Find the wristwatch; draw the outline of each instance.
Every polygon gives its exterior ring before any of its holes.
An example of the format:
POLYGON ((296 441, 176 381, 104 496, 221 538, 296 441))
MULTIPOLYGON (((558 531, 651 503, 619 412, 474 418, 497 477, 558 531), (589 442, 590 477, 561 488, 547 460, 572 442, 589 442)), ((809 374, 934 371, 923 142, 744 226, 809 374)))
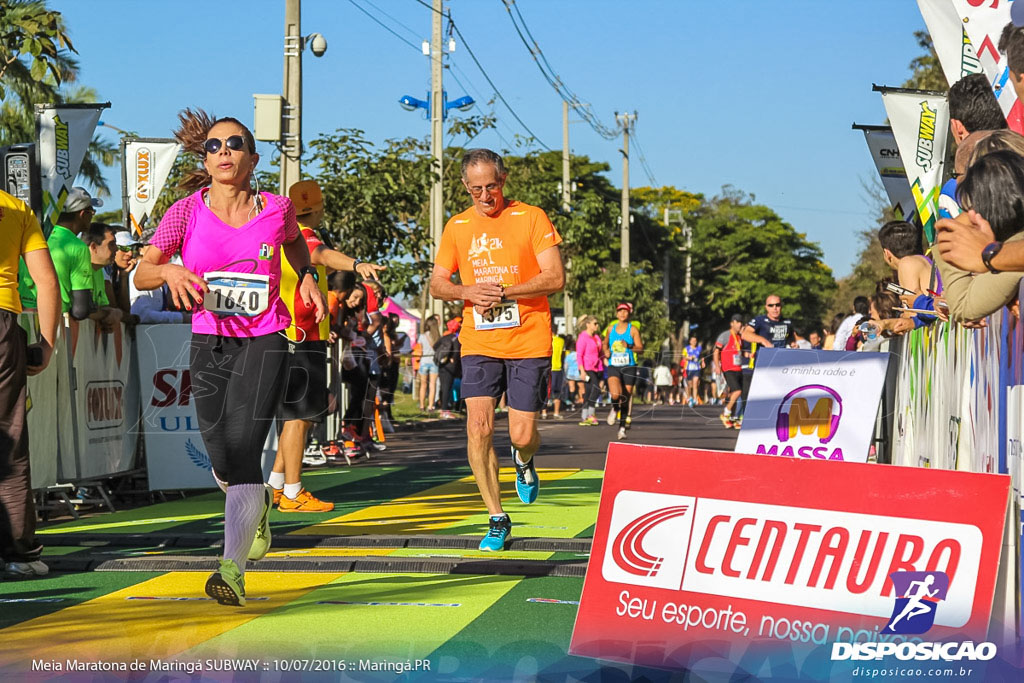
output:
POLYGON ((307 274, 313 277, 314 281, 319 282, 319 276, 317 271, 314 267, 306 265, 298 271, 299 281, 301 282, 307 274))
POLYGON ((992 259, 999 253, 1003 246, 1003 242, 995 241, 989 244, 982 250, 981 257, 983 263, 988 270, 992 273, 1000 273, 991 263, 992 259))
POLYGON ((364 262, 360 259, 356 258, 353 262, 352 269, 353 272, 358 272, 357 270, 358 266, 362 264, 364 262))
POLYGON ((505 302, 508 301, 508 300, 505 293, 507 288, 507 286, 503 284, 500 284, 501 292, 501 302, 505 302))

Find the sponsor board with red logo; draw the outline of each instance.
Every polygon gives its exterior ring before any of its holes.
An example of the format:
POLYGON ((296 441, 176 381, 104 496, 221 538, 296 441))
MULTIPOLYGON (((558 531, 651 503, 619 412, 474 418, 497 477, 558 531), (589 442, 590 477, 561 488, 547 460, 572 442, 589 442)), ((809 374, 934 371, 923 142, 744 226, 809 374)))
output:
POLYGON ((892 572, 935 571, 947 573, 950 586, 927 639, 985 639, 993 600, 1010 485, 1008 476, 864 464, 830 462, 612 443, 609 450, 592 552, 570 648, 571 654, 669 669, 693 668, 696 662, 710 663, 711 670, 733 673, 766 657, 781 657, 794 666, 806 659, 825 669, 810 678, 828 677, 831 661, 806 656, 816 647, 830 648, 833 642, 900 642, 907 637, 883 633, 894 606, 892 572))
POLYGON ((827 351, 765 348, 759 351, 735 452, 832 461, 866 462, 889 358, 889 353, 827 351))
MULTIPOLYGON (((211 473, 211 462, 200 432, 190 367, 191 326, 187 324, 148 324, 138 326, 136 330, 141 392, 141 420, 139 431, 144 434, 147 457, 147 474, 150 490, 206 489, 215 486, 211 473)), ((264 473, 268 475, 276 453, 277 442, 275 429, 271 429, 263 454, 264 473)))

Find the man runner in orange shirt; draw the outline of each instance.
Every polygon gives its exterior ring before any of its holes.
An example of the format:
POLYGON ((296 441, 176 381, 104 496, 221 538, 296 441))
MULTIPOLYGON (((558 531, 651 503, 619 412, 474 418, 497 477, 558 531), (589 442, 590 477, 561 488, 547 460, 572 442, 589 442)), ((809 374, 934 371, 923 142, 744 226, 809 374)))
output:
POLYGON ((467 449, 469 463, 490 517, 489 530, 479 546, 484 552, 504 549, 512 525, 501 504, 497 457, 493 445, 495 402, 507 392, 509 411, 509 433, 517 476, 516 490, 523 503, 533 503, 540 489, 533 457, 541 443, 536 426, 539 411, 544 407, 551 364, 551 316, 546 296, 564 287, 564 274, 559 245, 563 241, 542 209, 503 197, 506 174, 502 158, 489 149, 472 149, 462 159, 462 181, 472 199, 474 206, 451 218, 444 229, 430 281, 430 295, 446 301, 464 301, 464 321, 460 339, 462 346, 462 392, 467 408, 467 449), (462 284, 452 283, 451 276, 458 271, 462 284))

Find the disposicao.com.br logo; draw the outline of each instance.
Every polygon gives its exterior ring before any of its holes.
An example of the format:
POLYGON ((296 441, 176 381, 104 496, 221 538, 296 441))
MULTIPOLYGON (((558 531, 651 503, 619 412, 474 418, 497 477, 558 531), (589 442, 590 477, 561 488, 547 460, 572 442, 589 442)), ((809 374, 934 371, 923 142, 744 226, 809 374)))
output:
MULTIPOLYGON (((890 574, 896 595, 892 614, 881 633, 889 635, 918 635, 926 633, 934 624, 936 614, 949 589, 949 577, 945 572, 935 571, 915 572, 901 571, 890 574)), ((888 642, 852 643, 838 642, 833 644, 831 656, 832 661, 847 660, 880 660, 889 655, 903 661, 960 661, 988 661, 995 657, 997 650, 993 643, 987 642, 976 644, 972 641, 939 643, 935 642, 888 642)))

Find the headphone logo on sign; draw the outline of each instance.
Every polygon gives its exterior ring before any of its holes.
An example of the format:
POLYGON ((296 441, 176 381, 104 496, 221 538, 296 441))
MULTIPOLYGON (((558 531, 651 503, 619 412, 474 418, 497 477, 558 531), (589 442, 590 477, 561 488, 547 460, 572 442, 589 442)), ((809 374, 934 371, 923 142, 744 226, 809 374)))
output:
POLYGON ((785 442, 799 434, 811 435, 816 434, 821 444, 827 444, 837 433, 842 414, 842 399, 836 391, 823 385, 815 384, 801 386, 788 393, 782 400, 779 407, 776 425, 776 433, 779 441, 785 442), (814 401, 812 408, 809 401, 814 401))

